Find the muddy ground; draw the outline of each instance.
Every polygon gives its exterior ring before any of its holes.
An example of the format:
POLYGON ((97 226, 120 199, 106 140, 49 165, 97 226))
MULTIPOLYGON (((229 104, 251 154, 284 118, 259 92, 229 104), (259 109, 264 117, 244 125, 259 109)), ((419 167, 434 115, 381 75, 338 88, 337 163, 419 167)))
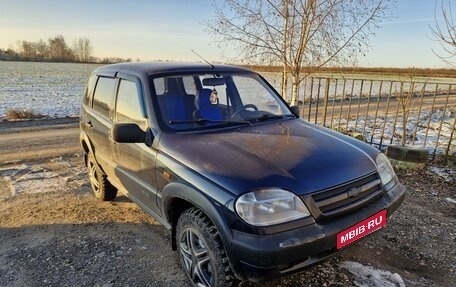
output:
MULTIPOLYGON (((170 249, 170 233, 157 222, 124 196, 119 196, 112 202, 100 202, 92 196, 81 154, 77 143, 78 133, 76 120, 69 121, 21 124, 0 123, 0 286, 189 286, 183 273, 178 265, 177 254, 170 249)), ((297 274, 261 284, 245 283, 241 286, 356 286, 400 286, 402 281, 407 286, 454 286, 456 281, 456 182, 453 174, 445 179, 435 172, 436 163, 422 169, 398 171, 398 176, 408 190, 408 195, 404 203, 389 221, 387 227, 349 248, 333 259, 297 274), (362 263, 363 269, 352 273, 346 268, 351 262, 362 263), (359 277, 360 273, 370 268, 381 271, 368 274, 364 279, 359 277), (376 276, 389 277, 382 281, 375 281, 376 276)))

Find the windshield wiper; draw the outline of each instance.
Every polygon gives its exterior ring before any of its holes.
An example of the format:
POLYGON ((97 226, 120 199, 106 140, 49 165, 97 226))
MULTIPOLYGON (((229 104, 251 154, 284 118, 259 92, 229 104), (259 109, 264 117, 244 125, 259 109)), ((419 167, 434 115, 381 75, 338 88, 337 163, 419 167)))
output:
POLYGON ((292 118, 296 118, 295 115, 291 114, 281 115, 267 114, 265 114, 258 117, 250 118, 249 118, 245 120, 252 121, 264 121, 272 119, 279 119, 292 118))
POLYGON ((183 124, 188 124, 207 125, 208 123, 225 124, 241 124, 245 125, 246 124, 252 126, 252 125, 253 124, 248 121, 225 120, 215 120, 203 118, 202 119, 190 120, 170 120, 169 123, 170 125, 183 124))

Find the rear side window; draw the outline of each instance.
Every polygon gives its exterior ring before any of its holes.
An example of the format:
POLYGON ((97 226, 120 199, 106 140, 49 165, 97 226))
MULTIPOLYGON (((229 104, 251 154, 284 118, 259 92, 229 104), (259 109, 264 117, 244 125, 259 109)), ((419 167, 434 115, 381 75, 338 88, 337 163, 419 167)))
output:
POLYGON ((156 95, 162 95, 167 93, 169 89, 167 90, 165 82, 169 79, 171 78, 175 79, 177 87, 175 88, 173 93, 177 90, 179 94, 196 95, 197 91, 194 78, 191 76, 179 76, 175 77, 171 76, 172 77, 160 78, 156 78, 153 80, 154 82, 155 91, 156 95))
POLYGON ((140 126, 144 126, 145 122, 145 116, 141 94, 139 89, 135 82, 130 81, 122 79, 120 82, 118 92, 116 108, 116 118, 117 122, 128 123, 135 123, 140 126))
POLYGON ((156 78, 152 80, 154 81, 155 93, 157 95, 163 95, 165 93, 165 89, 164 78, 156 78))
POLYGON ((194 78, 190 76, 185 76, 183 77, 182 77, 184 88, 186 93, 191 95, 195 95, 197 94, 196 87, 194 80, 194 78))
POLYGON ((109 112, 112 108, 114 92, 115 88, 115 83, 116 83, 114 78, 99 77, 95 90, 93 102, 93 109, 101 114, 106 117, 109 117, 109 112))
POLYGON ((84 95, 83 102, 84 104, 89 105, 90 99, 92 97, 95 86, 96 80, 97 80, 97 76, 96 75, 92 75, 89 79, 84 95))

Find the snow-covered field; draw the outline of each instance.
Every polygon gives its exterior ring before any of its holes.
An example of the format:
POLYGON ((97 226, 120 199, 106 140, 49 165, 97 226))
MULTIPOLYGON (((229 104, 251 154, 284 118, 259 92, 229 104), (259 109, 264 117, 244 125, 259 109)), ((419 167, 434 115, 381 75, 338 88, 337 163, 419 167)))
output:
POLYGON ((88 64, 60 63, 11 62, 4 62, 0 61, 0 117, 5 116, 6 112, 11 109, 27 110, 28 109, 37 113, 53 117, 76 116, 79 114, 80 104, 80 100, 88 78, 91 72, 100 65, 88 64))

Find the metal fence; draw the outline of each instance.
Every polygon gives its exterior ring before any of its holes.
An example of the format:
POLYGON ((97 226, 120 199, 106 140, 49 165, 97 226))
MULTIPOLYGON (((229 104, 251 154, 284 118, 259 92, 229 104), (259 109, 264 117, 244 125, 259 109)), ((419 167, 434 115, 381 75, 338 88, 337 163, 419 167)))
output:
POLYGON ((358 133, 363 135, 368 143, 382 149, 391 144, 426 148, 434 158, 436 154, 449 155, 456 155, 456 79, 434 78, 412 78, 362 77, 339 75, 337 76, 315 76, 306 78, 302 83, 299 101, 302 110, 300 116, 311 122, 346 133, 358 133))

